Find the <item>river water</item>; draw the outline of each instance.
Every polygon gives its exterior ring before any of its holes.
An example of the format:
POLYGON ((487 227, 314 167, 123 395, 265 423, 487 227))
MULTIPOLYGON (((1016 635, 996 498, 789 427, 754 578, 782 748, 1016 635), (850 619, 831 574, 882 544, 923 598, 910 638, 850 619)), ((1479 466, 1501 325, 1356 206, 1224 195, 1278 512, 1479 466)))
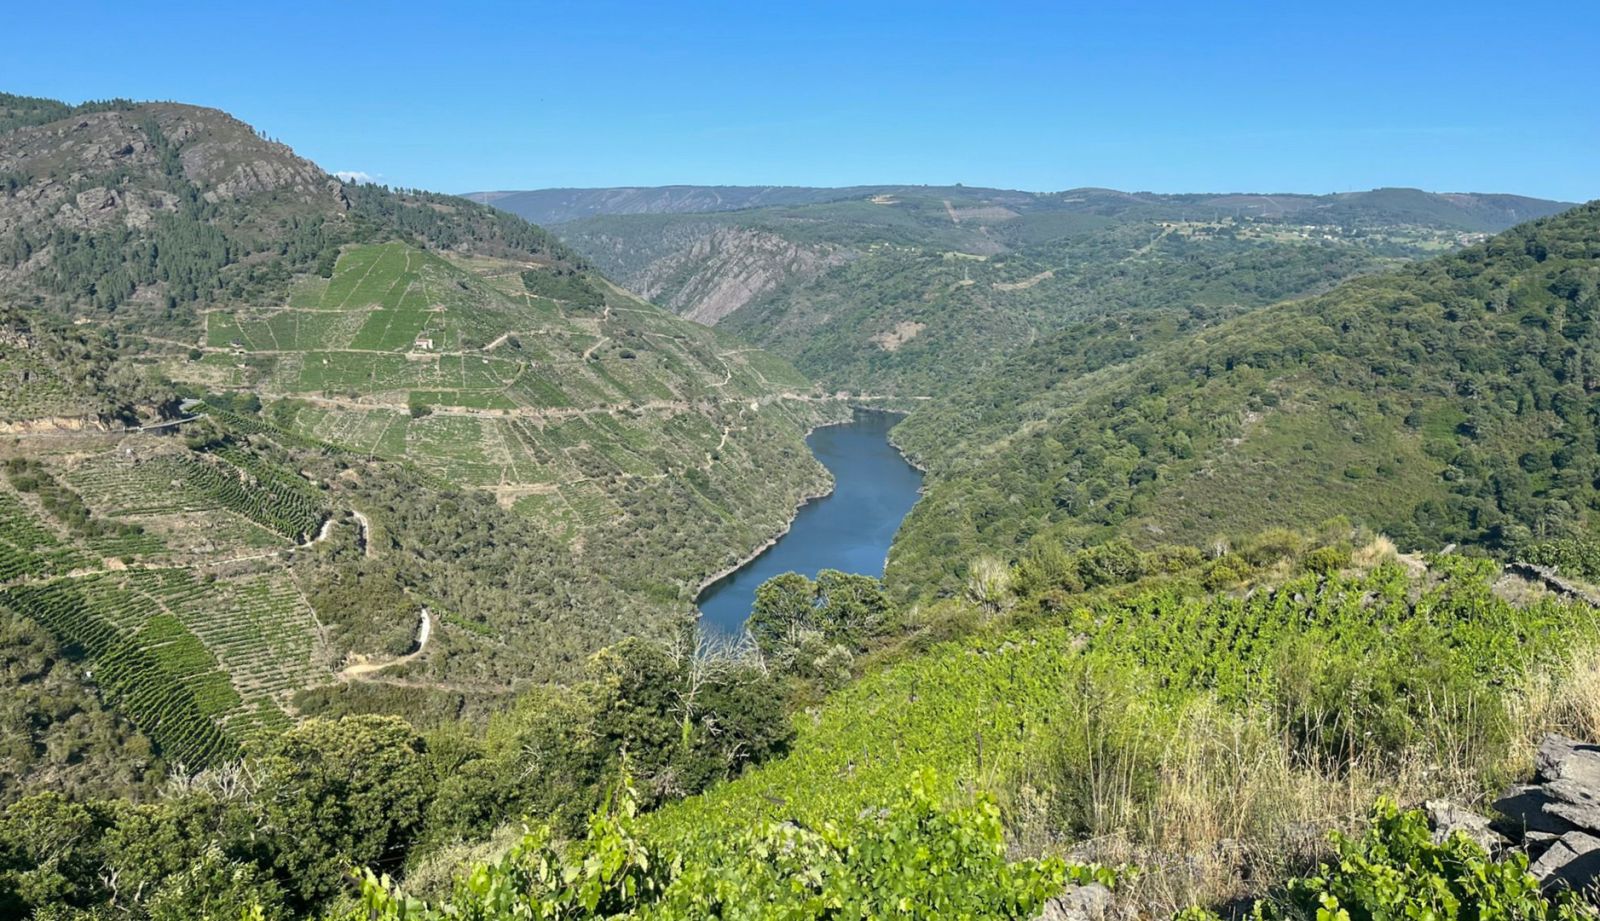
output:
POLYGON ((923 476, 888 441, 889 430, 902 418, 898 414, 858 411, 851 423, 817 427, 806 440, 815 457, 832 472, 835 483, 833 493, 802 506, 789 531, 772 546, 739 569, 707 587, 697 600, 705 628, 731 634, 740 631, 752 608, 757 587, 770 577, 792 571, 814 578, 820 570, 829 568, 881 578, 891 542, 900 524, 918 498, 923 476))

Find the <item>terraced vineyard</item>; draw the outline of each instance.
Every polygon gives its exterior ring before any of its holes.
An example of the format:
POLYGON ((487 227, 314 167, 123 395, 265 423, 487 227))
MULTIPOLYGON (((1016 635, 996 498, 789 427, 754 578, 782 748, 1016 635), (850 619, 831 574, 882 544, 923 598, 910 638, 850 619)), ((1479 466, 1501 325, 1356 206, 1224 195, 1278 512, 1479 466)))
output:
POLYGON ((283 707, 294 692, 331 676, 321 628, 287 570, 248 563, 221 576, 203 574, 195 565, 262 558, 262 550, 282 550, 314 529, 327 514, 313 488, 294 474, 239 448, 219 449, 215 456, 197 456, 147 437, 86 458, 47 457, 59 478, 34 467, 35 482, 68 482, 82 494, 98 526, 71 532, 33 511, 23 497, 0 485, 0 606, 44 625, 75 658, 103 697, 155 741, 167 757, 194 769, 229 756, 254 733, 287 725, 283 707))
POLYGON ((76 648, 94 664, 90 674, 107 698, 157 742, 171 759, 193 766, 204 766, 235 751, 237 744, 214 720, 241 701, 206 649, 171 614, 162 614, 159 598, 142 591, 129 590, 104 577, 63 579, 39 586, 17 586, 0 591, 0 603, 39 622, 70 648, 76 648))
MULTIPOLYGON (((801 496, 817 487, 821 475, 800 442, 803 430, 843 408, 816 402, 805 379, 783 362, 652 307, 593 278, 539 265, 484 258, 450 259, 400 243, 346 248, 329 278, 304 279, 279 308, 210 311, 200 360, 173 365, 171 373, 207 388, 248 387, 269 402, 260 419, 226 417, 229 425, 278 427, 305 444, 413 463, 445 483, 479 486, 565 540, 608 530, 593 546, 632 543, 649 523, 666 518, 708 522, 712 528, 668 576, 688 586, 728 563, 726 549, 754 546, 777 531, 801 496)), ((164 469, 151 474, 188 480, 191 507, 221 489, 198 470, 176 475, 164 469)), ((277 513, 252 516, 283 535, 302 529, 312 518, 279 521, 277 513)), ((109 507, 131 511, 133 504, 108 494, 109 507)))
POLYGON ((194 768, 224 757, 258 730, 287 725, 281 704, 293 692, 329 675, 316 661, 319 631, 312 612, 284 574, 272 573, 207 584, 179 569, 143 569, 56 579, 40 584, 15 584, 0 591, 0 605, 38 621, 90 663, 88 671, 105 696, 156 741, 169 756, 194 768))
POLYGON ((315 533, 329 514, 317 494, 303 479, 265 464, 243 451, 225 451, 209 460, 176 451, 148 459, 133 459, 113 453, 102 455, 73 469, 67 477, 97 511, 121 517, 181 512, 230 510, 285 538, 301 543, 315 533))
POLYGON ((604 295, 584 281, 585 303, 556 300, 530 291, 566 290, 523 280, 543 277, 543 269, 483 260, 462 266, 398 242, 350 249, 340 258, 332 278, 304 280, 279 310, 210 312, 201 360, 174 370, 198 383, 223 387, 249 384, 292 400, 274 417, 300 436, 383 457, 404 457, 450 477, 482 485, 510 487, 662 472, 658 458, 608 470, 558 452, 586 442, 609 447, 616 439, 644 449, 672 443, 663 428, 710 405, 736 404, 745 412, 758 412, 760 396, 781 388, 807 389, 807 381, 779 361, 725 343, 714 334, 613 291, 604 295), (581 420, 601 416, 623 419, 623 425, 587 430, 581 420), (620 437, 619 428, 640 430, 637 438, 620 437), (569 436, 554 430, 575 425, 569 436))
MULTIPOLYGON (((348 248, 330 278, 301 280, 278 309, 226 307, 209 312, 198 359, 173 357, 167 372, 219 396, 188 411, 207 418, 166 434, 127 435, 116 441, 38 441, 24 456, 31 476, 73 497, 77 525, 39 513, 41 500, 0 485, 0 604, 42 624, 71 650, 102 694, 172 758, 192 767, 222 759, 255 734, 285 726, 294 694, 332 680, 345 652, 373 653, 362 643, 394 632, 354 627, 331 614, 325 630, 307 596, 323 604, 320 561, 352 548, 307 547, 346 500, 356 498, 375 458, 403 461, 421 473, 410 492, 476 486, 490 492, 525 532, 544 566, 505 588, 543 593, 513 609, 455 614, 463 629, 443 628, 428 655, 385 675, 497 691, 458 648, 519 629, 537 633, 570 616, 569 570, 606 571, 614 581, 592 604, 646 632, 683 613, 698 582, 780 529, 801 496, 817 490, 823 474, 804 447, 802 432, 837 408, 817 402, 804 380, 784 364, 578 275, 486 258, 456 261, 400 243, 348 248), (225 390, 248 386, 267 401, 261 412, 240 411, 225 390)), ((488 674, 507 681, 527 671, 514 655, 579 661, 598 642, 587 633, 559 652, 517 650, 488 674)), ((361 544, 387 525, 379 502, 361 544)), ((601 622, 594 637, 623 628, 601 622)))
POLYGON ((24 577, 37 577, 63 573, 87 563, 85 557, 32 517, 18 498, 0 490, 0 584, 24 577))

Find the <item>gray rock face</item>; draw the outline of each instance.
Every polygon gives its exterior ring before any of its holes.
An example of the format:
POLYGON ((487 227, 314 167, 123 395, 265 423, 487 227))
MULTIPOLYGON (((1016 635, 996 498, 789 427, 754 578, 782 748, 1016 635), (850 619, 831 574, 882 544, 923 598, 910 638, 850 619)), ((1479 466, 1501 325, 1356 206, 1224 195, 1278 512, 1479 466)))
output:
POLYGON ((1535 756, 1535 783, 1513 786, 1493 806, 1502 818, 1494 826, 1517 841, 1534 858, 1529 870, 1547 886, 1592 891, 1600 880, 1600 747, 1551 733, 1542 741, 1535 756))
POLYGON ((1552 734, 1545 737, 1534 758, 1539 778, 1547 782, 1567 782, 1569 788, 1586 788, 1590 790, 1600 790, 1600 746, 1585 744, 1561 735, 1552 734))
POLYGON ((1496 852, 1506 843, 1504 838, 1492 829, 1488 818, 1465 809, 1447 801, 1428 801, 1425 806, 1435 842, 1442 843, 1459 832, 1491 853, 1496 852))
POLYGON ((1574 831, 1568 833, 1550 845, 1530 867, 1530 871, 1548 886, 1555 888, 1564 887, 1581 890, 1589 889, 1600 874, 1600 839, 1581 831, 1574 831))
POLYGON ((1545 806, 1554 803, 1554 799, 1540 785, 1518 785, 1511 788, 1499 799, 1493 803, 1493 808, 1505 819, 1499 825, 1501 831, 1513 839, 1523 837, 1528 833, 1544 833, 1558 836, 1574 829, 1574 825, 1565 819, 1545 811, 1545 806))
POLYGON ((1106 887, 1097 883, 1070 887, 1061 895, 1049 900, 1034 921, 1104 921, 1111 916, 1112 894, 1106 887))

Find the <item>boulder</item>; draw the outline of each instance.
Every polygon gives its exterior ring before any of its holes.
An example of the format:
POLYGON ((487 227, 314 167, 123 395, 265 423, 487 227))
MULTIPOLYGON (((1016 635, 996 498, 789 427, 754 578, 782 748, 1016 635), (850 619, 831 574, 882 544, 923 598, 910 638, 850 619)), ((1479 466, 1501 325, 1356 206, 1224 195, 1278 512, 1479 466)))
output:
POLYGON ((1498 830, 1515 840, 1529 832, 1539 832, 1562 836, 1576 827, 1564 818, 1546 811, 1546 806, 1555 803, 1555 799, 1539 785, 1517 785, 1508 789, 1504 795, 1493 803, 1493 809, 1505 818, 1496 824, 1498 830))
POLYGON ((1033 921, 1104 921, 1111 916, 1112 894, 1106 887, 1096 882, 1081 886, 1072 886, 1060 895, 1049 900, 1033 921))
POLYGON ((1566 777, 1544 784, 1543 791, 1553 800, 1544 805, 1543 809, 1546 814, 1557 816, 1586 831, 1600 833, 1600 794, 1600 789, 1586 786, 1566 777))
POLYGON ((1494 853, 1505 844, 1505 839, 1491 828, 1489 819, 1447 801, 1437 800, 1426 802, 1424 807, 1433 833, 1435 843, 1442 843, 1458 832, 1478 844, 1487 852, 1494 853))
POLYGON ((1548 888, 1569 888, 1582 891, 1591 887, 1600 876, 1600 839, 1581 831, 1571 831, 1549 846, 1541 857, 1530 866, 1529 870, 1548 888))
POLYGON ((1600 791, 1600 746, 1586 744, 1558 734, 1548 734, 1541 743, 1535 757, 1536 770, 1540 780, 1547 782, 1564 781, 1571 787, 1600 791))

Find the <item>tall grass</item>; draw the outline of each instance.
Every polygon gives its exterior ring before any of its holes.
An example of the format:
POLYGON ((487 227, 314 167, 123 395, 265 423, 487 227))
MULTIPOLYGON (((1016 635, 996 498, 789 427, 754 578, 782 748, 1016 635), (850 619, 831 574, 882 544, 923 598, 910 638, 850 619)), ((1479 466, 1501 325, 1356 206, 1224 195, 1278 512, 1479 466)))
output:
POLYGON ((1226 906, 1273 895, 1280 883, 1331 856, 1328 831, 1356 832, 1380 795, 1413 805, 1441 798, 1483 810, 1501 786, 1531 771, 1532 753, 1543 734, 1555 731, 1600 740, 1600 644, 1581 642, 1564 659, 1532 670, 1516 683, 1481 694, 1420 692, 1412 734, 1398 748, 1346 738, 1333 745, 1306 746, 1308 736, 1349 731, 1331 712, 1322 726, 1293 723, 1270 700, 1239 707, 1203 693, 1171 707, 1135 674, 1124 670, 1085 671, 1061 692, 1070 701, 1046 746, 1010 776, 1002 792, 1017 853, 1062 852, 1076 859, 1137 866, 1140 870, 1118 893, 1128 908, 1146 916, 1170 916, 1191 905, 1226 906))

